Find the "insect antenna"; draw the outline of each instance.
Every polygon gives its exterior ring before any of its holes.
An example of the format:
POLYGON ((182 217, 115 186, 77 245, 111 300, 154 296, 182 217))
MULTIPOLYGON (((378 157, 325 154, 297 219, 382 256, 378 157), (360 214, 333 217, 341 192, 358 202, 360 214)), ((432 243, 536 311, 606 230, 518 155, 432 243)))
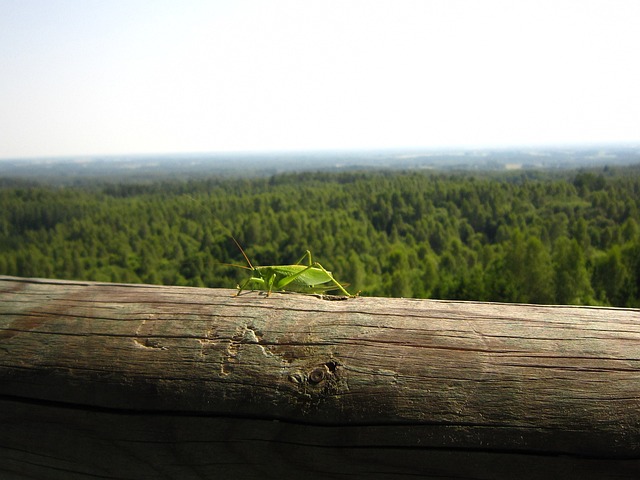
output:
MULTIPOLYGON (((239 243, 235 238, 236 237, 231 236, 232 239, 242 254, 245 259, 251 270, 255 270, 255 269, 250 261, 248 257, 239 243)), ((245 268, 247 267, 242 267, 245 268)))
POLYGON ((236 268, 239 268, 252 271, 253 269, 246 266, 234 264, 226 263, 217 263, 217 265, 228 266, 236 268))

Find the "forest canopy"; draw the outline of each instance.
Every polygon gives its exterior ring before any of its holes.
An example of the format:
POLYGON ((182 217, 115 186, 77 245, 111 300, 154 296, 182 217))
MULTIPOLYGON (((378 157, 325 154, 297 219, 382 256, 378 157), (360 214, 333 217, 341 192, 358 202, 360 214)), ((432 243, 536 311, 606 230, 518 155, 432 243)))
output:
POLYGON ((249 272, 224 264, 247 264, 230 236, 235 236, 255 265, 294 264, 307 249, 351 291, 374 296, 419 297, 529 303, 640 306, 640 167, 618 167, 559 173, 524 172, 495 174, 377 171, 283 174, 265 178, 181 180, 132 183, 101 183, 99 179, 76 186, 58 186, 2 180, 0 196, 0 275, 234 288, 249 272))

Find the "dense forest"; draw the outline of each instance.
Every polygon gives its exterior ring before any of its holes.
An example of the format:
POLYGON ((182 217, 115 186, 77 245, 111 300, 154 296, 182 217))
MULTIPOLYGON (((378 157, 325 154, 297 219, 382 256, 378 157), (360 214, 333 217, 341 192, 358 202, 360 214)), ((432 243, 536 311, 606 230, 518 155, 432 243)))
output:
POLYGON ((350 283, 349 290, 366 295, 542 303, 640 306, 640 167, 605 168, 596 170, 555 173, 528 172, 493 174, 376 171, 284 174, 264 178, 181 180, 132 183, 100 183, 99 179, 76 186, 58 186, 3 180, 0 186, 0 274, 22 276, 234 288, 249 272, 223 264, 246 264, 229 235, 236 237, 255 265, 292 264, 307 250, 341 282, 350 283))

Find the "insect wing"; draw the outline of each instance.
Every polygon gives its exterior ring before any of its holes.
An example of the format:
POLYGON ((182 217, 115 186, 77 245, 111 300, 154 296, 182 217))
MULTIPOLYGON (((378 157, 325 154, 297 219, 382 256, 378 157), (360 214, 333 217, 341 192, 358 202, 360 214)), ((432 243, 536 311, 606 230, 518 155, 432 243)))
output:
POLYGON ((331 278, 326 273, 319 269, 314 267, 310 268, 302 265, 291 265, 287 266, 272 267, 277 273, 283 277, 299 274, 289 285, 293 284, 303 286, 309 287, 322 284, 331 281, 331 278))

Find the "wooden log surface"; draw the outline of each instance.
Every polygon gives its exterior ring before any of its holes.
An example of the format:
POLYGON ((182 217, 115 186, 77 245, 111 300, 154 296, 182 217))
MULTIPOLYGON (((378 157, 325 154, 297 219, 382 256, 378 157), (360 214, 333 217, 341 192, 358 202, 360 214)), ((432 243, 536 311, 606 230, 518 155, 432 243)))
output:
POLYGON ((640 478, 640 311, 631 309, 546 306, 363 297, 350 299, 274 293, 269 297, 254 291, 235 298, 234 290, 113 284, 0 277, 0 479, 126 479, 301 478, 577 478, 640 478))

